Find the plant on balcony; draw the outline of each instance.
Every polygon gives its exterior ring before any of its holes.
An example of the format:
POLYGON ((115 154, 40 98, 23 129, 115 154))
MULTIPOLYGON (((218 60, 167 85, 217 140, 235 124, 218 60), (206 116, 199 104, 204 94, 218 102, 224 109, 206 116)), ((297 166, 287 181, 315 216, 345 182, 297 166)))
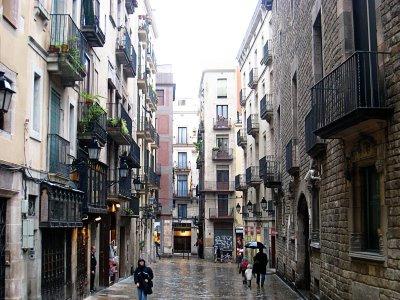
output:
POLYGON ((98 103, 100 100, 100 98, 106 98, 99 95, 94 95, 87 92, 81 92, 80 95, 84 100, 86 104, 93 104, 94 102, 98 103))
POLYGON ((84 133, 88 131, 89 129, 89 125, 93 122, 97 121, 104 113, 104 111, 101 107, 100 105, 91 105, 88 110, 84 117, 83 117, 81 122, 79 124, 81 134, 82 133, 84 133))
POLYGON ((203 141, 201 140, 198 142, 194 142, 195 149, 198 154, 201 150, 203 146, 203 141))
POLYGON ((120 118, 109 118, 107 121, 107 125, 114 128, 116 127, 120 127, 120 130, 122 134, 127 135, 129 134, 129 130, 128 130, 126 121, 124 119, 120 118))
POLYGON ((126 214, 130 216, 133 216, 134 214, 133 210, 130 208, 125 208, 123 209, 126 214))

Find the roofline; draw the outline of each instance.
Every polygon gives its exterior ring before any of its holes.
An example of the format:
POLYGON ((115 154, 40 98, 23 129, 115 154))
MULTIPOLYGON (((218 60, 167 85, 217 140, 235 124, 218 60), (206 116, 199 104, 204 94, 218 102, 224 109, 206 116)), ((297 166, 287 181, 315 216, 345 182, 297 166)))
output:
POLYGON ((244 50, 248 45, 253 37, 252 32, 254 32, 256 28, 258 23, 260 22, 262 17, 262 12, 266 10, 262 4, 262 0, 259 0, 256 7, 251 20, 248 27, 244 38, 240 47, 236 58, 239 63, 239 61, 241 56, 244 50))
POLYGON ((203 79, 204 81, 204 75, 207 73, 219 73, 224 72, 235 73, 236 71, 236 69, 207 69, 203 70, 200 82, 199 91, 199 98, 202 98, 201 94, 203 79))

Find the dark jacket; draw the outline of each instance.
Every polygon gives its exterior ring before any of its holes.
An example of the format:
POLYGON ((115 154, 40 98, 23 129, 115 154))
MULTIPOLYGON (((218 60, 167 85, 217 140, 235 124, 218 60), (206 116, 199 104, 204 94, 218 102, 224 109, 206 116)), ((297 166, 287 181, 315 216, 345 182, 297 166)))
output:
POLYGON ((145 289, 147 285, 153 286, 151 281, 153 278, 153 272, 151 268, 146 266, 140 267, 142 266, 138 266, 134 272, 134 282, 135 284, 139 283, 139 289, 145 289), (148 283, 145 282, 146 278, 148 281, 148 283))
POLYGON ((268 258, 267 254, 258 252, 260 253, 258 253, 256 254, 253 259, 254 263, 253 268, 253 272, 256 273, 262 274, 266 274, 266 267, 268 263, 268 258))
POLYGON ((94 253, 91 253, 90 268, 91 271, 95 271, 96 270, 97 262, 96 258, 94 253))

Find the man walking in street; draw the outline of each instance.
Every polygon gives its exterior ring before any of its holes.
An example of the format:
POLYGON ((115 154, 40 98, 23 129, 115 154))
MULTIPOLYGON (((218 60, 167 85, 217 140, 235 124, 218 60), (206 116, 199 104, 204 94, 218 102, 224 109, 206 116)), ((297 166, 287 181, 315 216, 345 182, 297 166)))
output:
POLYGON ((268 258, 266 254, 264 253, 262 248, 260 248, 258 253, 254 256, 253 260, 254 262, 254 267, 253 265, 254 272, 257 276, 256 279, 257 285, 258 287, 261 283, 262 288, 264 285, 266 273, 266 269, 268 262, 268 258))
POLYGON ((96 251, 96 247, 95 246, 91 246, 91 252, 90 269, 90 292, 93 293, 95 292, 94 286, 95 274, 97 263, 96 257, 95 255, 96 251))

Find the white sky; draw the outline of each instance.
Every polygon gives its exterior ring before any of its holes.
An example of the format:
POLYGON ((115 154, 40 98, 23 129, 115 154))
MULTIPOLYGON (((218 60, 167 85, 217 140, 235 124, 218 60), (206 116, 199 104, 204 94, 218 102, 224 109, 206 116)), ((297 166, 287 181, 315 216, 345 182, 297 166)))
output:
POLYGON ((236 56, 250 21, 257 4, 258 0, 151 0, 155 22, 159 35, 156 48, 157 64, 172 64, 177 94, 177 98, 188 97, 197 97, 202 70, 212 68, 237 68, 236 56))

